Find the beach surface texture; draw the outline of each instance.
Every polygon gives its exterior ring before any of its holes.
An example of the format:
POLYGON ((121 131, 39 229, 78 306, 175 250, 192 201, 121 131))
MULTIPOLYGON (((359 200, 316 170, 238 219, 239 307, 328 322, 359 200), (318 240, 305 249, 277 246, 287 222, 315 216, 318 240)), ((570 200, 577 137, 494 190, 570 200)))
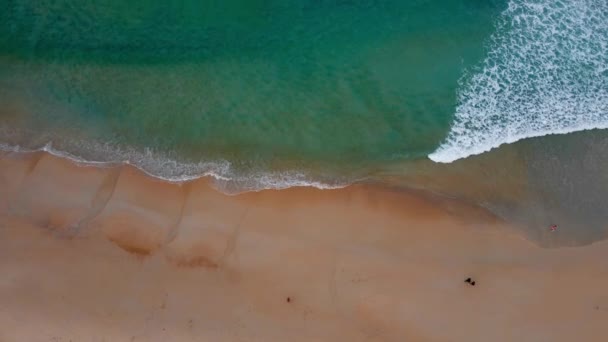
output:
POLYGON ((0 0, 0 342, 363 341, 430 342, 608 342, 608 0, 176 0, 0 0))
POLYGON ((520 237, 517 231, 483 210, 461 203, 414 192, 371 185, 357 185, 335 190, 300 188, 262 191, 231 196, 215 191, 205 179, 177 184, 159 181, 130 166, 100 168, 84 166, 44 153, 19 154, 7 152, 0 157, 0 304, 0 341, 442 341, 604 341, 608 333, 608 268, 608 247, 604 241, 575 248, 541 248, 520 237), (473 286, 463 281, 469 276, 477 283, 473 286))

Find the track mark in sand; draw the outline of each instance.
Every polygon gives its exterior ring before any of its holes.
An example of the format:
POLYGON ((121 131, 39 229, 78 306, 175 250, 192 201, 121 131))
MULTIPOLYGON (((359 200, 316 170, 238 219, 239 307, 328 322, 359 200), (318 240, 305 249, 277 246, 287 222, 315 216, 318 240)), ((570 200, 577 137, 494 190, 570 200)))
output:
POLYGON ((182 189, 182 203, 180 209, 179 216, 173 225, 169 229, 169 233, 168 231, 167 237, 164 243, 165 246, 171 243, 177 236, 179 232, 179 227, 181 223, 183 217, 184 211, 189 200, 190 193, 192 187, 190 183, 181 183, 176 186, 180 186, 182 189))
MULTIPOLYGON (((15 189, 17 190, 16 193, 19 193, 23 185, 33 172, 36 168, 41 160, 45 156, 39 152, 35 152, 33 157, 30 157, 26 164, 27 164, 26 170, 22 178, 17 185, 15 189)), ((13 203, 13 201, 10 201, 8 207, 9 211, 13 212, 17 211, 13 203)), ((11 182, 11 180, 6 180, 6 183, 0 183, 1 184, 5 184, 11 182)), ((9 153, 7 158, 11 158, 9 153)), ((18 158, 24 156, 18 155, 18 158)))
POLYGON ((238 222, 235 227, 233 233, 228 240, 224 251, 218 261, 217 265, 222 265, 229 256, 234 253, 236 245, 236 241, 241 230, 241 226, 249 212, 254 205, 249 205, 244 211, 241 215, 238 222))
POLYGON ((27 172, 26 172, 22 181, 23 182, 35 169, 44 156, 44 154, 39 152, 36 152, 36 156, 32 158, 33 159, 29 162, 30 164, 27 169, 27 172))
MULTIPOLYGON (((70 236, 76 236, 83 228, 88 226, 91 221, 101 214, 114 194, 123 167, 119 166, 112 169, 103 181, 92 200, 90 212, 88 214, 76 223, 66 230, 64 234, 70 236)), ((134 251, 133 253, 139 254, 139 252, 134 251)))
MULTIPOLYGON (((169 230, 165 241, 162 247, 165 247, 165 256, 169 262, 179 267, 190 268, 204 268, 212 270, 219 267, 220 260, 225 254, 225 246, 217 251, 218 256, 206 249, 205 243, 199 244, 194 242, 190 247, 186 247, 185 250, 191 252, 186 255, 175 253, 174 246, 168 246, 178 239, 179 240, 183 229, 182 224, 184 219, 184 215, 190 203, 197 203, 191 198, 193 189, 193 184, 188 182, 179 184, 182 188, 182 201, 180 209, 179 217, 169 230)), ((188 234, 187 227, 184 233, 188 234)), ((183 243, 183 238, 179 243, 183 243)))

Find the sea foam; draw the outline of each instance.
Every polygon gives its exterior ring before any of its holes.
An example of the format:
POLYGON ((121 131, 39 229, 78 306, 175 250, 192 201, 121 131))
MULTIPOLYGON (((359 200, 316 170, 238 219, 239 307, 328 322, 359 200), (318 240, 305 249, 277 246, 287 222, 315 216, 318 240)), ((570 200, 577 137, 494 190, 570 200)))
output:
MULTIPOLYGON (((122 165, 131 165, 152 177, 169 182, 179 183, 193 180, 204 177, 212 177, 214 188, 226 194, 233 195, 245 192, 258 191, 269 189, 284 189, 294 187, 312 187, 320 189, 334 189, 346 187, 355 181, 344 181, 334 180, 325 182, 319 181, 302 171, 296 170, 284 170, 278 171, 260 170, 243 174, 236 171, 230 162, 225 160, 192 162, 182 161, 157 151, 149 149, 122 148, 109 143, 88 142, 72 142, 72 149, 78 144, 78 152, 70 152, 54 147, 52 142, 48 142, 44 146, 32 148, 9 143, 0 143, 0 151, 19 153, 45 152, 58 157, 70 160, 80 165, 102 167, 114 167, 122 165)), ((4 131, 0 126, 0 132, 4 131)), ((64 140, 63 145, 67 145, 64 140)))
POLYGON ((446 139, 429 157, 432 161, 447 163, 473 155, 482 153, 506 143, 512 143, 521 139, 552 134, 562 134, 587 129, 608 128, 608 1, 588 0, 511 0, 498 20, 495 32, 489 40, 487 56, 477 69, 469 71, 461 78, 454 121, 446 139))

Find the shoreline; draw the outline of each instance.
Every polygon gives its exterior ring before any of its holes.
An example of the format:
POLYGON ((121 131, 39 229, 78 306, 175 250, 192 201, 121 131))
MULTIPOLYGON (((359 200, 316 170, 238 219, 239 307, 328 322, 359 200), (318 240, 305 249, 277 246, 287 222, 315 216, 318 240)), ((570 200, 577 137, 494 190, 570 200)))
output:
MULTIPOLYGON (((200 179, 209 178, 213 179, 216 183, 223 182, 238 184, 248 183, 251 179, 245 178, 232 178, 223 174, 231 170, 230 162, 223 160, 202 161, 198 163, 184 162, 186 169, 192 167, 209 168, 201 173, 193 175, 187 174, 179 176, 162 176, 147 170, 145 166, 135 164, 127 160, 123 161, 101 161, 89 160, 76 156, 69 152, 54 149, 49 142, 43 147, 35 149, 23 148, 18 145, 0 143, 0 154, 29 154, 46 153, 58 158, 65 159, 78 165, 105 168, 112 168, 130 166, 153 178, 170 183, 181 183, 195 181, 200 179)), ((294 187, 311 187, 319 189, 338 189, 346 187, 361 181, 361 179, 353 179, 347 182, 335 180, 333 185, 322 181, 311 179, 306 175, 297 170, 285 170, 276 172, 270 171, 261 174, 262 178, 269 178, 263 182, 259 180, 257 186, 246 185, 243 189, 235 184, 236 190, 230 192, 226 189, 218 191, 228 195, 237 195, 243 193, 267 190, 282 190, 294 187), (288 180, 283 179, 286 173, 288 180)), ((172 159, 162 161, 167 164, 180 164, 180 162, 172 159)), ((261 175, 252 175, 253 178, 261 175)), ((153 161, 158 158, 152 157, 153 161)), ((118 155, 123 154, 118 151, 118 155)))
POLYGON ((279 187, 241 189, 234 192, 227 192, 217 186, 218 182, 230 182, 235 180, 210 172, 194 176, 186 176, 182 178, 169 178, 153 174, 143 168, 128 161, 118 162, 92 161, 84 160, 67 152, 58 151, 46 146, 39 149, 32 150, 0 144, 0 158, 17 159, 28 159, 35 164, 41 159, 52 158, 69 163, 84 169, 93 168, 91 169, 112 170, 119 173, 123 169, 127 169, 159 182, 180 186, 187 186, 192 183, 199 182, 207 184, 216 191, 224 195, 233 196, 270 191, 287 191, 296 189, 333 190, 345 189, 353 186, 358 187, 369 187, 402 192, 439 202, 459 203, 466 206, 475 211, 485 212, 482 216, 492 217, 498 221, 497 216, 490 211, 464 197, 460 197, 443 193, 440 189, 412 186, 412 184, 387 181, 383 179, 361 179, 339 185, 332 185, 316 181, 304 184, 296 183, 279 187))
POLYGON ((517 229, 522 237, 544 247, 580 246, 608 239, 608 219, 601 205, 607 184, 602 181, 606 162, 601 156, 601 152, 608 139, 601 131, 590 131, 583 133, 534 139, 503 146, 491 152, 448 164, 436 163, 428 159, 404 161, 377 165, 375 169, 345 171, 345 176, 339 176, 336 169, 332 171, 280 170, 241 174, 227 162, 179 163, 174 159, 148 152, 119 151, 114 154, 113 149, 94 144, 80 150, 83 154, 79 157, 55 148, 49 144, 36 150, 22 149, 17 143, 0 145, 1 154, 50 154, 85 167, 99 167, 105 169, 128 167, 155 179, 173 184, 182 184, 199 181, 205 182, 221 193, 231 195, 296 188, 343 189, 354 185, 394 189, 450 205, 465 206, 507 222, 517 229), (560 229, 560 234, 547 234, 547 228, 553 224, 567 229, 560 229), (133 161, 120 162, 121 156, 127 158, 134 157, 133 161), (579 177, 580 172, 586 173, 589 177, 579 177), (197 170, 208 170, 199 174, 197 170))
POLYGON ((574 248, 542 248, 521 237, 517 230, 479 208, 454 200, 370 184, 359 184, 336 190, 295 188, 226 195, 214 190, 206 178, 180 184, 159 181, 128 165, 112 168, 81 166, 40 151, 33 154, 0 153, 0 269, 5 273, 0 285, 0 341, 42 340, 183 341, 200 340, 397 341, 570 340, 603 341, 608 334, 604 321, 608 318, 608 275, 602 262, 608 255, 608 240, 574 248), (462 282, 467 276, 476 279, 475 288, 462 282))

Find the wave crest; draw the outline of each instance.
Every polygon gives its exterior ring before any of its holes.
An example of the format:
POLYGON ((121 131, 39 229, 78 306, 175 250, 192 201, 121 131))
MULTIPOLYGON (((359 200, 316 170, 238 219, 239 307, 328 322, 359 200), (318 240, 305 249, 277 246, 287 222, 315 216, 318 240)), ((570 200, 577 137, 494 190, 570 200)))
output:
POLYGON ((270 189, 284 189, 294 187, 312 187, 320 189, 333 189, 346 187, 357 180, 336 180, 320 181, 304 172, 299 170, 267 171, 263 170, 257 170, 244 173, 236 171, 232 164, 225 160, 193 162, 182 161, 162 153, 147 149, 142 151, 135 148, 121 148, 109 143, 98 143, 89 141, 85 143, 74 141, 70 142, 62 141, 61 148, 55 148, 52 142, 48 142, 44 146, 31 148, 12 143, 0 143, 0 151, 5 151, 17 153, 29 153, 43 151, 58 157, 65 158, 82 165, 91 165, 101 167, 112 167, 123 164, 131 165, 151 176, 169 182, 183 182, 205 177, 212 177, 214 188, 226 194, 233 194, 270 189), (65 150, 78 150, 78 153, 69 152, 65 150), (70 148, 64 148, 66 144, 70 148))
POLYGON ((496 32, 490 39, 489 52, 478 71, 461 79, 454 121, 446 139, 429 157, 433 161, 447 163, 476 154, 482 153, 506 143, 511 143, 525 138, 597 128, 608 128, 608 2, 589 0, 511 0, 499 19, 496 32))

